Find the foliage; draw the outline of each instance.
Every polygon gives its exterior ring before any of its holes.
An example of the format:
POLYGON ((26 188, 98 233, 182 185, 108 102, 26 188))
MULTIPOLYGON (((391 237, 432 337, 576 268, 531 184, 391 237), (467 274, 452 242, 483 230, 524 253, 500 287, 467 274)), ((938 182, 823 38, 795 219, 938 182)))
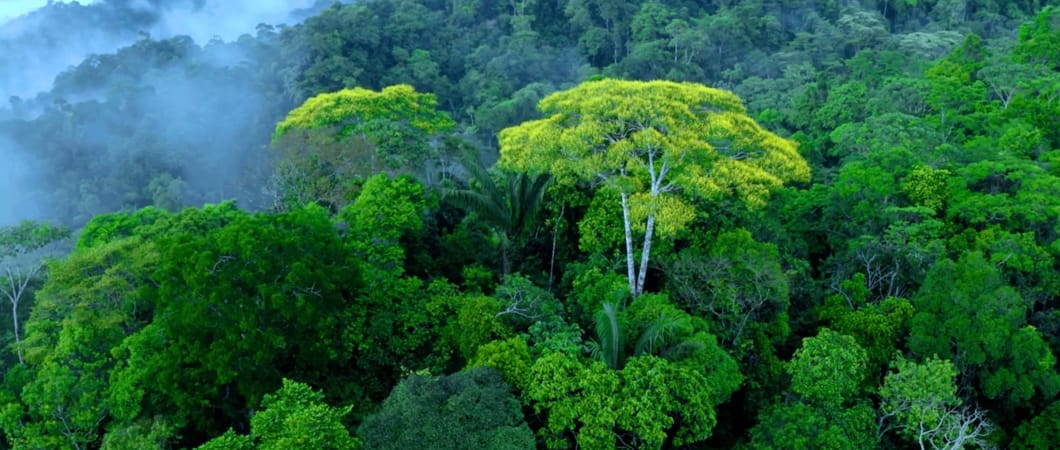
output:
POLYGON ((1023 404, 1038 394, 1051 399, 1060 389, 1060 379, 1055 370, 1056 359, 1035 328, 1026 324, 1026 306, 1019 294, 1003 282, 997 269, 977 253, 968 253, 957 261, 944 260, 935 264, 913 302, 918 312, 912 319, 909 346, 913 353, 925 357, 933 355, 951 360, 963 376, 972 383, 976 392, 984 398, 1000 401, 1007 408, 1023 404))
MULTIPOLYGON (((346 89, 336 92, 317 95, 307 100, 300 106, 289 112, 286 118, 277 124, 273 137, 274 143, 295 130, 334 129, 336 138, 340 139, 353 137, 368 145, 373 170, 404 168, 418 170, 427 160, 431 137, 454 126, 453 122, 445 113, 436 111, 437 101, 433 95, 417 93, 413 87, 406 85, 394 85, 377 92, 362 88, 346 89), (374 163, 378 158, 382 163, 374 163)), ((302 159, 313 155, 311 154, 295 156, 302 159)))
POLYGON ((1050 448, 1055 446, 1060 342, 1060 129, 1059 14, 1054 1, 694 2, 575 0, 318 2, 281 27, 263 24, 232 41, 165 37, 182 11, 214 11, 222 2, 59 2, 0 25, 0 67, 0 87, 18 91, 0 109, 0 268, 5 276, 0 358, 0 448, 226 448, 355 446, 348 430, 359 425, 379 443, 413 447, 470 444, 477 447, 944 448, 1050 448), (78 238, 76 248, 66 254, 66 227, 78 238))
POLYGON ((970 423, 966 422, 968 410, 955 408, 962 403, 957 395, 956 368, 949 361, 930 358, 919 364, 905 360, 899 354, 879 391, 881 400, 880 411, 881 432, 895 427, 901 436, 916 443, 921 447, 944 448, 958 448, 978 439, 981 445, 984 435, 990 432, 989 424, 981 421, 970 423), (971 432, 965 428, 968 424, 974 427, 971 432))
POLYGON ((748 116, 740 99, 730 92, 689 83, 601 80, 586 82, 574 89, 552 94, 541 101, 539 108, 548 118, 524 123, 500 132, 501 165, 515 170, 552 173, 560 183, 604 181, 605 187, 619 192, 623 220, 628 280, 633 297, 642 294, 655 226, 662 237, 673 236, 694 218, 694 212, 688 202, 670 192, 681 190, 691 196, 708 196, 731 192, 750 205, 761 205, 770 190, 779 187, 784 181, 809 179, 809 169, 790 142, 764 130, 748 116), (633 231, 644 234, 638 274, 634 275, 633 231))
POLYGON ((445 200, 475 214, 472 218, 493 228, 499 241, 502 270, 503 275, 509 275, 512 271, 512 254, 525 245, 524 241, 537 217, 550 177, 546 175, 531 176, 525 173, 502 172, 499 177, 500 183, 494 181, 494 177, 476 158, 464 164, 471 175, 471 185, 466 189, 456 189, 445 192, 445 200))
POLYGON ((625 310, 606 303, 597 318, 597 342, 593 343, 594 353, 601 361, 585 361, 571 355, 557 352, 547 352, 533 363, 529 382, 523 393, 538 412, 547 412, 547 422, 542 431, 550 448, 567 446, 568 442, 563 437, 567 431, 574 431, 576 445, 609 448, 620 442, 634 442, 641 446, 657 448, 670 441, 680 446, 708 439, 717 421, 714 408, 725 400, 743 382, 735 361, 718 346, 714 337, 703 331, 704 325, 669 304, 663 296, 649 294, 638 298, 625 310))
POLYGON ((776 405, 764 411, 757 424, 751 431, 750 449, 788 449, 792 450, 831 449, 839 450, 876 448, 876 438, 873 427, 874 412, 869 405, 861 404, 839 409, 821 408, 802 402, 797 402, 790 404, 776 405))
POLYGON ((525 423, 517 401, 497 372, 487 368, 476 368, 439 378, 430 378, 414 375, 402 381, 384 402, 379 412, 367 417, 357 431, 368 449, 402 449, 421 446, 428 442, 432 448, 471 449, 529 449, 534 447, 533 435, 525 423))
POLYGON ((334 450, 354 450, 362 447, 359 440, 352 436, 342 422, 343 417, 349 413, 350 408, 332 408, 325 403, 323 394, 314 390, 304 384, 284 379, 282 387, 275 393, 265 395, 261 403, 262 410, 251 418, 251 433, 247 435, 236 435, 231 430, 197 448, 204 449, 228 449, 239 448, 269 450, 278 450, 296 448, 316 448, 334 450))
POLYGON ((797 350, 790 363, 789 370, 792 375, 791 390, 804 398, 807 402, 838 406, 855 397, 865 374, 867 359, 866 352, 851 337, 836 333, 826 328, 822 328, 816 337, 803 339, 803 345, 797 350))

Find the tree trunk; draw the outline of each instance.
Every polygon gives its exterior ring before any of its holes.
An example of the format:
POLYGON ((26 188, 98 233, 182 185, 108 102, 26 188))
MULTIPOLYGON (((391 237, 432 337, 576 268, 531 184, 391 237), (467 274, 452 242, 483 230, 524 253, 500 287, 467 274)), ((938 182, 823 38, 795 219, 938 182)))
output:
POLYGON ((13 328, 16 352, 20 364, 24 363, 21 347, 20 328, 18 314, 18 307, 21 301, 22 296, 31 279, 38 269, 29 270, 29 273, 23 274, 20 269, 17 275, 9 267, 6 271, 9 291, 5 293, 12 307, 13 328))
POLYGON ((642 252, 639 273, 637 278, 636 289, 634 296, 635 298, 643 293, 649 259, 655 219, 653 214, 649 214, 647 219, 644 242, 642 248, 642 252))
POLYGON ((634 298, 639 295, 636 282, 635 273, 631 222, 629 205, 627 192, 621 192, 621 200, 622 206, 626 249, 627 269, 627 275, 631 294, 634 298))
POLYGON ((552 246, 550 259, 548 284, 547 291, 552 294, 552 287, 554 279, 554 274, 559 225, 565 211, 565 203, 561 205, 561 209, 557 217, 553 232, 552 246))
POLYGON ((20 340, 19 319, 18 318, 18 300, 14 300, 16 301, 12 301, 12 308, 13 322, 15 345, 17 355, 19 363, 22 364, 24 363, 21 347, 20 340))

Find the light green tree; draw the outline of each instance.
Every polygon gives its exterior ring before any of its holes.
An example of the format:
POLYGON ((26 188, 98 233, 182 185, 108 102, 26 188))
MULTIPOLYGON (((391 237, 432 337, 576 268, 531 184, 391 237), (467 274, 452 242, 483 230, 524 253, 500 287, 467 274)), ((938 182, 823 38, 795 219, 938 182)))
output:
POLYGON ((325 404, 323 393, 313 390, 306 384, 284 379, 282 387, 277 392, 265 395, 261 405, 263 409, 251 418, 251 433, 247 435, 237 435, 231 430, 199 447, 200 450, 277 450, 300 449, 352 450, 362 448, 360 441, 351 435, 341 421, 350 412, 350 408, 336 408, 325 404))
POLYGON ((919 364, 905 359, 899 355, 893 362, 891 371, 885 378, 883 385, 879 388, 880 408, 878 419, 879 436, 893 429, 901 436, 916 443, 920 448, 947 449, 959 449, 969 447, 988 447, 986 437, 994 427, 985 419, 985 411, 977 408, 961 407, 962 401, 957 395, 956 369, 950 361, 932 357, 919 364))
POLYGON ((797 152, 794 143, 766 131, 749 117, 740 99, 730 92, 691 83, 604 80, 586 82, 574 88, 550 95, 539 103, 539 108, 547 117, 503 130, 500 134, 501 167, 525 172, 550 172, 560 183, 573 184, 584 181, 618 193, 622 212, 628 285, 634 298, 642 294, 654 235, 672 236, 685 227, 697 214, 686 198, 732 193, 749 205, 762 205, 771 191, 787 181, 809 179, 809 167, 797 152), (634 232, 643 233, 639 270, 635 267, 634 232))
POLYGON ((662 295, 648 294, 637 298, 624 310, 606 302, 597 316, 597 341, 590 344, 595 358, 586 361, 568 353, 548 351, 532 364, 524 396, 539 413, 546 413, 547 421, 541 432, 550 448, 563 448, 572 434, 578 446, 584 448, 613 448, 621 443, 638 448, 661 448, 667 441, 679 446, 701 441, 710 437, 717 422, 715 407, 728 399, 743 381, 735 360, 719 347, 714 336, 706 332, 706 323, 674 307, 662 295))
POLYGON ((50 265, 49 280, 37 295, 34 310, 26 324, 26 337, 23 343, 25 366, 18 367, 25 376, 15 399, 11 399, 1 407, 0 420, 9 441, 17 448, 89 448, 98 443, 104 422, 129 406, 111 399, 112 389, 108 376, 118 363, 112 353, 122 340, 143 326, 142 319, 135 317, 135 311, 146 309, 149 302, 149 289, 143 288, 150 273, 157 267, 159 256, 155 246, 136 237, 105 243, 76 252, 65 260, 50 265))
POLYGON ((865 370, 868 362, 868 356, 852 337, 834 332, 826 328, 822 328, 816 337, 804 339, 802 347, 796 352, 790 363, 789 370, 792 375, 791 389, 808 401, 816 403, 837 406, 855 397, 866 374, 865 370))

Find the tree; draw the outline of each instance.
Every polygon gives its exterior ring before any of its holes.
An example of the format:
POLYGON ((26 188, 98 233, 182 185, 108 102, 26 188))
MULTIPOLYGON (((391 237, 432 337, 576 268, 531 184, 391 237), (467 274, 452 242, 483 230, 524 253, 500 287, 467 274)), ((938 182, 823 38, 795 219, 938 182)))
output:
POLYGON ((1060 442, 1060 400, 1053 402, 1032 419, 1026 421, 1017 428, 1016 435, 1012 448, 1031 450, 1046 450, 1054 446, 1056 442, 1060 442))
POLYGON ((300 106, 289 112, 283 121, 277 123, 273 137, 274 141, 296 129, 306 130, 322 128, 333 128, 339 137, 358 136, 379 146, 379 156, 398 166, 414 162, 423 155, 392 153, 387 152, 425 150, 409 144, 424 144, 428 137, 451 128, 454 124, 447 114, 436 111, 437 102, 433 94, 418 93, 409 85, 394 85, 377 92, 361 88, 348 89, 318 95, 307 100, 300 106), (410 143, 403 139, 414 139, 410 143))
POLYGON ((5 431, 9 439, 17 448, 87 448, 96 445, 107 419, 136 407, 119 399, 115 401, 108 374, 121 364, 113 353, 123 340, 143 328, 152 290, 146 287, 150 275, 160 262, 158 252, 153 244, 133 237, 99 244, 93 247, 76 251, 66 259, 50 265, 48 280, 37 295, 33 311, 26 325, 24 345, 26 370, 29 376, 17 391, 17 397, 4 406, 2 413, 5 431))
POLYGON ((494 179, 494 175, 487 170, 476 157, 468 157, 465 166, 471 174, 471 185, 466 189, 447 190, 445 199, 465 210, 476 214, 476 218, 493 228, 499 240, 503 276, 509 275, 512 269, 511 254, 520 237, 526 234, 528 227, 532 225, 539 211, 550 177, 542 174, 534 176, 523 173, 501 172, 499 184, 494 179))
MULTIPOLYGON (((349 201, 348 179, 353 176, 368 177, 380 171, 407 171, 425 176, 434 136, 453 127, 454 123, 447 114, 436 110, 437 102, 433 94, 418 93, 409 85, 394 85, 377 92, 361 88, 348 89, 317 95, 291 111, 276 126, 273 136, 273 144, 280 152, 280 180, 273 180, 281 187, 294 188, 296 193, 281 193, 302 200, 349 201)), ((344 203, 329 205, 340 210, 344 203)))
POLYGON ((951 360, 960 372, 964 381, 983 399, 997 400, 1008 411, 1025 405, 1038 395, 1050 399, 1060 391, 1060 377, 1055 370, 1056 359, 1038 331, 1027 323, 1027 304, 1017 291, 1005 284, 998 269, 978 252, 968 252, 957 261, 944 259, 934 264, 921 288, 913 299, 916 313, 912 320, 908 346, 915 356, 926 357, 933 355, 951 360))
POLYGON ((602 183, 605 188, 618 193, 622 213, 628 285, 634 298, 643 293, 653 239, 657 230, 661 236, 672 236, 695 218, 695 210, 677 192, 702 197, 731 192, 751 206, 764 204, 769 192, 787 181, 809 180, 809 168, 792 143, 761 128, 747 114, 739 98, 730 92, 690 83, 605 80, 585 82, 575 88, 549 95, 537 105, 547 117, 503 130, 500 134, 501 167, 520 171, 553 173, 559 183, 602 183), (634 230, 643 234, 639 272, 634 266, 634 230))
POLYGON ((185 211, 172 219, 177 225, 154 240, 161 259, 148 284, 156 293, 147 309, 153 313, 152 321, 109 352, 122 362, 109 374, 116 405, 110 413, 119 420, 130 421, 140 416, 161 415, 178 428, 184 445, 198 444, 232 426, 245 426, 249 411, 267 394, 273 392, 285 377, 296 377, 327 389, 330 394, 362 406, 363 398, 386 389, 368 382, 353 384, 348 379, 360 375, 349 361, 362 336, 365 310, 356 300, 361 282, 328 212, 314 205, 282 214, 249 214, 224 205, 185 211))
POLYGON ((670 304, 665 296, 655 294, 638 297, 628 308, 611 303, 604 303, 594 317, 597 340, 589 342, 590 350, 595 358, 604 362, 607 367, 613 370, 621 370, 629 358, 638 356, 653 355, 677 360, 687 356, 690 349, 707 346, 700 340, 708 336, 702 330, 695 327, 705 328, 705 324, 670 304))
POLYGON ((658 448, 669 442, 678 446, 699 442, 710 437, 717 422, 715 407, 728 399, 743 380, 736 363, 705 330, 706 324, 669 304, 663 295, 648 294, 638 297, 624 310, 607 302, 597 316, 597 341, 590 345, 595 358, 587 360, 559 351, 547 351, 532 364, 524 395, 538 413, 548 413, 544 430, 549 448, 561 448, 567 444, 568 433, 572 432, 577 446, 588 448, 611 448, 620 443, 640 448, 658 448))
POLYGON ((817 336, 804 339, 801 348, 797 350, 790 363, 789 370, 792 375, 791 389, 805 400, 812 403, 839 406, 855 398, 859 392, 862 382, 867 374, 865 370, 868 362, 868 356, 852 337, 834 332, 826 328, 822 328, 817 336))
MULTIPOLYGON (((524 393, 538 414, 546 414, 546 423, 541 433, 545 435, 547 448, 567 448, 571 436, 580 448, 614 448, 621 442, 636 448, 661 448, 667 441, 679 446, 706 440, 711 435, 717 420, 715 407, 726 400, 739 384, 740 378, 734 361, 726 355, 719 366, 685 364, 650 355, 631 357, 621 370, 613 370, 600 361, 585 361, 564 353, 550 352, 535 361, 531 369, 530 381, 524 393)), ((716 346, 705 351, 723 353, 716 346)))
POLYGON ((237 435, 231 430, 199 447, 200 450, 226 450, 230 449, 263 450, 283 450, 299 448, 309 448, 327 450, 356 450, 362 447, 360 441, 351 435, 343 423, 344 417, 350 412, 350 408, 335 408, 325 404, 323 393, 311 389, 308 385, 283 378, 283 385, 277 392, 265 395, 262 401, 262 409, 251 418, 251 431, 249 435, 237 435))
POLYGON ((797 350, 788 366, 788 371, 792 376, 791 391, 797 395, 794 399, 767 407, 759 414, 759 422, 751 431, 751 448, 806 449, 863 449, 874 448, 877 441, 873 425, 874 410, 859 395, 862 382, 867 374, 865 370, 868 358, 865 351, 851 337, 822 328, 817 336, 803 339, 802 347, 797 350))
POLYGON ((788 280, 780 264, 780 256, 775 244, 756 242, 747 230, 739 229, 720 233, 706 252, 696 248, 683 250, 667 263, 667 283, 678 305, 694 314, 707 317, 712 325, 712 332, 718 336, 721 343, 741 358, 751 351, 752 343, 760 333, 775 334, 774 339, 785 339, 789 330, 786 325, 789 291, 788 280))
POLYGON ((19 363, 24 363, 21 340, 19 311, 30 284, 44 267, 43 258, 39 255, 33 258, 33 253, 55 242, 68 236, 69 232, 65 228, 25 221, 15 226, 0 228, 0 263, 4 268, 3 279, 0 283, 0 290, 11 305, 14 343, 19 363))
POLYGON ((357 431, 364 440, 367 449, 404 449, 422 447, 426 444, 435 449, 472 449, 513 450, 534 448, 534 436, 525 422, 518 402, 497 371, 490 368, 479 367, 444 377, 427 377, 412 375, 401 382, 384 402, 379 412, 367 417, 357 431))
POLYGON ((866 450, 878 448, 873 426, 873 409, 865 403, 858 403, 844 408, 833 408, 798 401, 787 404, 777 404, 766 407, 759 416, 759 422, 750 432, 750 449, 817 450, 821 449, 838 450, 866 450))
POLYGON ((930 357, 921 363, 910 362, 899 355, 893 362, 892 372, 888 373, 879 391, 880 398, 879 433, 881 438, 886 431, 897 429, 900 435, 915 442, 920 448, 949 449, 962 449, 969 445, 981 447, 987 446, 986 436, 991 432, 992 426, 985 418, 985 411, 977 408, 961 407, 961 399, 957 397, 956 368, 948 361, 930 357))

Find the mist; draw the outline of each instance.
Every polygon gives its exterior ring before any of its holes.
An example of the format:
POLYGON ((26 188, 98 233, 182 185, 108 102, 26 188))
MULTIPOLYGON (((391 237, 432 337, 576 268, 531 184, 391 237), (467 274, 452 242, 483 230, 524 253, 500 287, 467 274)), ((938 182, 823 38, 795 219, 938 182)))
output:
POLYGON ((320 3, 316 0, 186 0, 182 3, 160 9, 159 20, 151 29, 152 36, 167 37, 179 35, 188 35, 197 42, 204 43, 212 39, 232 40, 245 33, 253 33, 257 24, 286 24, 294 22, 301 16, 300 11, 311 9, 315 4, 320 3), (194 3, 202 3, 200 7, 195 7, 194 3))
MULTIPOLYGON (((263 201, 254 181, 267 173, 265 151, 272 126, 291 105, 279 94, 278 77, 269 69, 272 41, 256 36, 258 23, 290 24, 332 3, 313 0, 102 0, 90 3, 58 2, 22 14, 0 25, 0 171, 0 225, 36 218, 76 226, 97 214, 155 204, 171 209, 234 198, 244 207, 258 207, 263 201)), ((0 16, 20 14, 32 1, 0 8, 0 16)))
POLYGON ((49 4, 42 0, 17 0, 0 8, 0 15, 18 16, 0 25, 0 94, 5 101, 9 96, 28 97, 47 90, 58 73, 78 63, 91 54, 109 53, 143 38, 165 39, 182 35, 190 36, 201 45, 213 39, 231 41, 244 34, 254 34, 258 23, 277 25, 294 23, 304 17, 307 11, 318 10, 330 2, 315 0, 100 0, 88 2, 56 2, 49 4), (38 5, 38 9, 26 11, 33 5, 38 5))

